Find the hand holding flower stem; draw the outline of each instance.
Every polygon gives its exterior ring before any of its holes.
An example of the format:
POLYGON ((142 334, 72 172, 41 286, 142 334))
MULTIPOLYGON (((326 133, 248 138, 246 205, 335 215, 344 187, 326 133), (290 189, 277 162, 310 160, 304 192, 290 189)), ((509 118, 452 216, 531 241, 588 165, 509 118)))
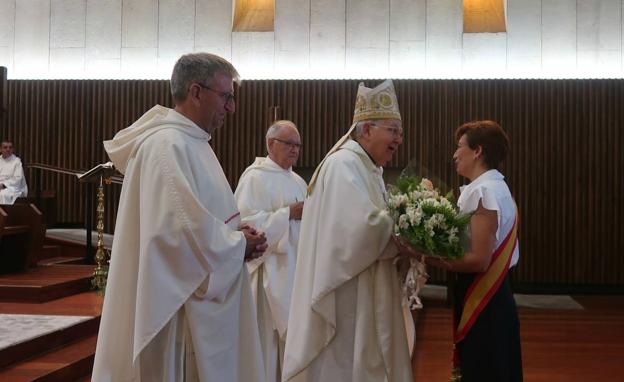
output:
POLYGON ((414 258, 421 263, 426 255, 418 250, 411 246, 406 242, 398 235, 391 235, 391 237, 400 254, 401 255, 414 258))
POLYGON ((452 267, 451 263, 442 258, 428 255, 414 248, 408 243, 398 235, 392 235, 392 239, 399 251, 400 255, 414 258, 420 262, 440 268, 445 269, 450 271, 452 267))

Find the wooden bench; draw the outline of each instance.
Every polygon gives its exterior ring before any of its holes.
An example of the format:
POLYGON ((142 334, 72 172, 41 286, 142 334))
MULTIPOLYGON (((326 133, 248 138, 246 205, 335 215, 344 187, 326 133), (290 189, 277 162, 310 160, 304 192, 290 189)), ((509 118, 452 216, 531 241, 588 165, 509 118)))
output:
POLYGON ((41 249, 45 235, 45 227, 43 223, 43 217, 40 211, 32 204, 17 204, 13 205, 0 205, 0 274, 14 273, 24 271, 31 267, 36 266, 37 260, 37 253, 41 249))
POLYGON ((27 197, 20 197, 16 199, 15 204, 34 204, 44 217, 44 222, 47 227, 53 227, 57 225, 56 202, 56 190, 45 190, 38 192, 35 190, 30 190, 27 197))

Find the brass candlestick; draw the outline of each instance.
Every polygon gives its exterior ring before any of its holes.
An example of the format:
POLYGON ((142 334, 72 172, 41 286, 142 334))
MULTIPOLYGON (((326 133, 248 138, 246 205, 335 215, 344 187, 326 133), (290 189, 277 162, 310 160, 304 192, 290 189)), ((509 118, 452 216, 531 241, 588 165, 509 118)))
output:
MULTIPOLYGON (((97 249, 95 257, 96 265, 92 281, 92 285, 100 294, 104 294, 106 288, 109 266, 109 256, 106 249, 104 247, 104 205, 104 189, 103 184, 105 180, 103 176, 100 177, 97 189, 97 206, 96 210, 97 221, 96 225, 98 238, 97 245, 97 249)), ((110 183, 110 179, 106 179, 106 183, 110 183)))
POLYGON ((453 368, 452 373, 450 380, 450 382, 460 382, 462 378, 461 372, 459 368, 453 368))

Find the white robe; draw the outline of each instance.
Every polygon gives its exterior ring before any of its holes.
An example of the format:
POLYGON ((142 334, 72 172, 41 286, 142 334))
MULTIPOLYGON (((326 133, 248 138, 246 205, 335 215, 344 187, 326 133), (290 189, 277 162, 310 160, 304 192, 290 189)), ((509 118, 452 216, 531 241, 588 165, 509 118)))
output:
POLYGON ((22 164, 20 158, 12 154, 12 155, 5 159, 4 157, 0 156, 0 184, 4 184, 5 188, 0 191, 0 204, 13 204, 18 197, 23 197, 27 196, 28 190, 24 175, 22 164))
POLYGON ((266 233, 268 247, 263 256, 246 264, 251 278, 252 292, 256 302, 259 329, 267 381, 280 381, 290 302, 296 262, 296 253, 299 236, 300 220, 290 220, 290 204, 301 201, 305 198, 306 184, 304 180, 290 169, 284 169, 268 158, 257 158, 253 164, 247 168, 240 178, 235 194, 242 220, 266 233))
POLYGON ((187 118, 171 109, 156 105, 131 126, 104 143, 108 155, 118 169, 125 174, 115 230, 107 289, 103 309, 92 377, 93 382, 159 381, 264 381, 264 375, 257 326, 247 271, 243 265, 245 246, 244 234, 236 230, 240 220, 232 217, 237 213, 235 200, 219 163, 209 143, 210 136, 187 118))
POLYGON ((400 284, 393 259, 397 252, 390 238, 394 224, 386 208, 382 169, 376 166, 356 141, 348 141, 339 150, 328 157, 320 171, 315 186, 304 207, 296 270, 286 344, 283 380, 300 382, 315 381, 399 382, 412 381, 411 365, 401 300, 400 284))

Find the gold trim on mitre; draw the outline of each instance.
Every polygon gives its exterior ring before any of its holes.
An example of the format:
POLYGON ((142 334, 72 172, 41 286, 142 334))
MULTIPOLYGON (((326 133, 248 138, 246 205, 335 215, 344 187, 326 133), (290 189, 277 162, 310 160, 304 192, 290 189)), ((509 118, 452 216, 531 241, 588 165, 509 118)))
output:
POLYGON ((398 102, 392 80, 388 79, 383 82, 374 88, 368 88, 362 83, 359 84, 354 111, 353 124, 364 120, 379 119, 396 119, 401 120, 398 102))

